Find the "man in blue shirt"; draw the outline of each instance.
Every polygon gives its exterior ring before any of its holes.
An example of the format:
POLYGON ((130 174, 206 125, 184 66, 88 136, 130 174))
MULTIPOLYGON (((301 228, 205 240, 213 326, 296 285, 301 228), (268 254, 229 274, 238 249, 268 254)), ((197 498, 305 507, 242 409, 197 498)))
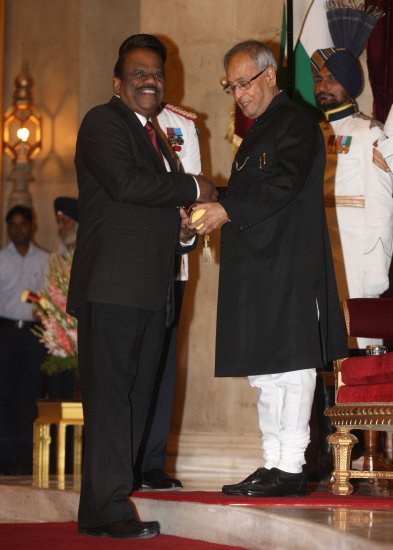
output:
POLYGON ((34 292, 39 291, 43 282, 48 257, 47 253, 32 243, 33 231, 33 219, 32 210, 24 206, 14 206, 6 216, 8 235, 11 242, 0 252, 0 346, 2 358, 0 368, 0 472, 4 474, 32 474, 32 464, 33 423, 36 416, 36 400, 42 396, 42 375, 40 368, 46 354, 45 348, 31 331, 35 323, 32 314, 32 305, 19 300, 24 288, 34 292))

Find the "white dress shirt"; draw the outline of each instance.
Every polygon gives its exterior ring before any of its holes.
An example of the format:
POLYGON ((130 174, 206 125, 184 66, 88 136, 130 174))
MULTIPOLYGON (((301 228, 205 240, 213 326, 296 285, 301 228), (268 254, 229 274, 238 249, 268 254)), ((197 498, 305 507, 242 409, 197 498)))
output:
POLYGON ((4 249, 0 251, 0 317, 16 320, 22 320, 29 321, 33 320, 32 313, 32 305, 20 301, 20 297, 23 290, 26 289, 36 293, 40 290, 43 283, 45 273, 49 254, 43 250, 30 243, 29 249, 26 255, 22 256, 16 249, 13 243, 9 243, 4 249))

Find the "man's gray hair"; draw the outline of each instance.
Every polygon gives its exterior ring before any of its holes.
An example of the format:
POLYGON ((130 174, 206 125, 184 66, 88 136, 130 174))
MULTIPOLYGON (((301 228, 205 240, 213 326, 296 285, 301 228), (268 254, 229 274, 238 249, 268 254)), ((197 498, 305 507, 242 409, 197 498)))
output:
POLYGON ((248 53, 254 63, 260 70, 264 70, 266 67, 271 66, 277 71, 277 63, 271 50, 262 42, 255 40, 248 40, 239 43, 232 47, 225 55, 223 61, 225 71, 227 66, 232 57, 239 53, 248 53))

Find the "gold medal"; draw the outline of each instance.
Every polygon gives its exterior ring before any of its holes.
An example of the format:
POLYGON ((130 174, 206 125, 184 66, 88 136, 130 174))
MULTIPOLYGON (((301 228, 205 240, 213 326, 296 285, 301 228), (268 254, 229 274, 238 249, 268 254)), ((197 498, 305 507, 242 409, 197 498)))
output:
MULTIPOLYGON (((191 222, 194 223, 199 219, 205 214, 206 210, 202 208, 197 209, 193 210, 190 216, 191 222)), ((204 224, 203 223, 196 227, 197 230, 200 230, 202 228, 204 224)))

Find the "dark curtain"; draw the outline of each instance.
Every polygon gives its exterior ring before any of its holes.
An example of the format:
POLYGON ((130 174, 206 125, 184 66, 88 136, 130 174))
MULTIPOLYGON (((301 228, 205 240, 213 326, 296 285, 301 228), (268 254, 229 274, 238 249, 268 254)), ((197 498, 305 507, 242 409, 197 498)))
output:
POLYGON ((366 0, 366 6, 375 6, 381 9, 385 14, 377 23, 368 41, 367 48, 367 62, 370 82, 374 98, 373 114, 376 119, 384 123, 393 102, 393 4, 392 0, 366 0))

